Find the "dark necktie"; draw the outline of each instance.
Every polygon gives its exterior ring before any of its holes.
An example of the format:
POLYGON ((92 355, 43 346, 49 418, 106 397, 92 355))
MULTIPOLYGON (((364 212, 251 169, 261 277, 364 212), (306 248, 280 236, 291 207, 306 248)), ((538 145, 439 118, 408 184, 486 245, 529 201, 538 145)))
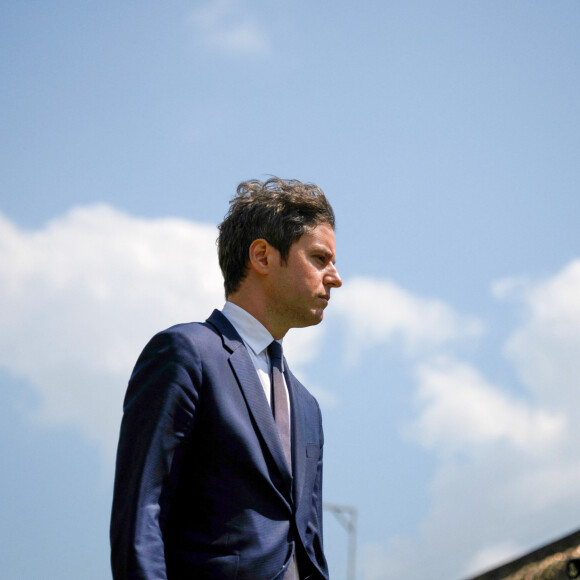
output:
MULTIPOLYGON (((286 460, 292 474, 291 449, 289 405, 288 407, 287 395, 282 370, 282 345, 276 341, 273 341, 268 348, 271 364, 271 405, 286 460)), ((297 571, 296 556, 294 555, 290 562, 287 570, 284 576, 284 580, 298 580, 299 576, 297 571)))
POLYGON ((292 472, 291 449, 289 410, 286 391, 282 369, 282 347, 279 342, 273 341, 268 348, 271 364, 271 405, 273 412, 275 421, 290 472, 292 472))

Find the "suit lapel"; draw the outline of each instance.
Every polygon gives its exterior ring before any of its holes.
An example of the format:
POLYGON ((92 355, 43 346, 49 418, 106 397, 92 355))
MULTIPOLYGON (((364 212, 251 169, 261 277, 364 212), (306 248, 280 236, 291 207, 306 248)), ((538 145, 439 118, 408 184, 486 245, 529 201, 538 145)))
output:
POLYGON ((245 399, 257 429, 268 449, 273 460, 281 474, 284 482, 290 491, 292 477, 287 466, 282 446, 271 410, 264 393, 263 388, 249 354, 240 337, 231 324, 221 312, 215 310, 207 321, 221 333, 224 345, 231 353, 229 361, 245 399))

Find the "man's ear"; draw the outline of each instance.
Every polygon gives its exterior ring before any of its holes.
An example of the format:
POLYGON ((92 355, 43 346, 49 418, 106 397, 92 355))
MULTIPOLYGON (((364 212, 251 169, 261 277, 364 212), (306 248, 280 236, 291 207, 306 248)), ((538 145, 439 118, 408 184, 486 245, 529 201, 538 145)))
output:
POLYGON ((274 248, 264 239, 259 238, 253 241, 249 249, 249 266, 259 274, 264 275, 268 273, 272 264, 273 252, 274 248))

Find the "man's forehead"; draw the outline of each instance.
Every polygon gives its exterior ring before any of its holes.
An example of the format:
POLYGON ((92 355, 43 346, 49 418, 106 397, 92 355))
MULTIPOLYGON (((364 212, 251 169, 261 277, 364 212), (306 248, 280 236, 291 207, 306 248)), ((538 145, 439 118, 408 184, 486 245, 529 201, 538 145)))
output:
POLYGON ((307 237, 313 240, 319 241, 327 243, 331 242, 333 243, 335 239, 334 230, 331 225, 325 223, 321 223, 309 229, 302 235, 300 239, 307 237))
POLYGON ((335 250, 335 237, 333 228, 328 224, 324 223, 316 226, 302 235, 296 243, 323 251, 329 255, 334 256, 335 250))

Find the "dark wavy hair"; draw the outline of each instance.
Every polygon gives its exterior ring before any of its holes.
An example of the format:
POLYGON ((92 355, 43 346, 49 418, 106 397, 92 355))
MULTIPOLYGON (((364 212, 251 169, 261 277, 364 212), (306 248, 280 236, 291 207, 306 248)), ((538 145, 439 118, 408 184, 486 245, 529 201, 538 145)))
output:
POLYGON ((219 264, 223 275, 226 298, 237 290, 248 272, 249 248, 255 239, 264 239, 279 251, 283 262, 287 260, 291 245, 303 235, 323 222, 335 228, 335 218, 333 210, 322 190, 314 184, 305 184, 297 180, 290 180, 273 177, 264 182, 253 180, 241 183, 237 188, 237 193, 230 202, 230 207, 223 221, 219 226, 218 247, 219 264))

